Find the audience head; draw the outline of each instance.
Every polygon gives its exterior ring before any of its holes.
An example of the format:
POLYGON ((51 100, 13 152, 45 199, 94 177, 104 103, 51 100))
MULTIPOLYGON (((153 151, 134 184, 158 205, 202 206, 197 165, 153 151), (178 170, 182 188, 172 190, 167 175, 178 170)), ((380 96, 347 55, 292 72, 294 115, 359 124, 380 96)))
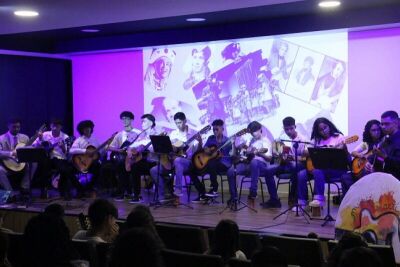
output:
POLYGON ((88 211, 88 215, 92 229, 96 231, 96 230, 100 230, 101 228, 108 227, 112 224, 114 224, 116 219, 118 218, 118 212, 116 208, 112 203, 105 199, 97 199, 90 205, 88 211))
POLYGON ((261 250, 255 253, 252 258, 251 261, 253 267, 284 267, 288 266, 286 258, 282 252, 277 248, 273 246, 266 246, 261 250))
POLYGON ((211 254, 220 255, 224 260, 228 260, 230 258, 235 256, 235 252, 239 250, 239 244, 240 240, 239 235, 239 229, 238 225, 234 221, 227 219, 220 221, 216 227, 215 230, 213 243, 211 247, 211 254))
POLYGON ((358 247, 367 247, 367 243, 364 240, 362 236, 356 233, 350 232, 346 232, 339 241, 337 245, 333 250, 330 255, 328 259, 328 266, 332 267, 336 267, 342 254, 347 250, 358 247))
POLYGON ((51 216, 54 216, 62 219, 63 218, 65 214, 63 206, 57 203, 54 203, 47 206, 44 211, 44 214, 51 216))
POLYGON ((154 227, 155 221, 154 223, 154 218, 151 213, 150 209, 146 206, 142 205, 137 205, 139 206, 134 207, 127 217, 126 221, 126 225, 128 229, 135 227, 147 227, 149 226, 154 227))
POLYGON ((340 257, 340 258, 339 262, 337 266, 340 267, 383 267, 383 264, 381 259, 377 253, 372 249, 365 247, 354 247, 356 248, 349 249, 343 252, 343 253, 340 257))
POLYGON ((112 250, 110 267, 126 267, 130 266, 141 267, 159 267, 164 266, 163 263, 161 253, 162 246, 159 244, 158 240, 151 231, 145 228, 136 227, 138 228, 133 228, 122 234, 116 239, 114 248, 112 250))

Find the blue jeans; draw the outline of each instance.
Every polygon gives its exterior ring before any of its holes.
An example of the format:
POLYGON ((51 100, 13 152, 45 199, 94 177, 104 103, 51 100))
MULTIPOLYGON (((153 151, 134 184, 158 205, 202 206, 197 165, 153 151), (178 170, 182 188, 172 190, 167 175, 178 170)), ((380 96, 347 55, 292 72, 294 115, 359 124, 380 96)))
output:
MULTIPOLYGON (((335 182, 343 182, 342 178, 346 171, 338 170, 328 170, 314 169, 311 173, 314 179, 314 199, 322 201, 326 200, 325 199, 324 194, 325 184, 325 180, 328 175, 330 181, 335 182)), ((308 196, 308 190, 307 186, 308 178, 308 170, 303 170, 298 173, 298 203, 302 205, 306 204, 308 196)))
MULTIPOLYGON (((269 164, 267 162, 256 159, 254 159, 248 164, 241 163, 236 166, 236 175, 242 175, 249 176, 251 179, 250 192, 249 196, 254 198, 257 194, 257 186, 259 177, 265 177, 265 182, 267 186, 269 194, 271 199, 277 200, 278 198, 274 177, 274 173, 268 169, 269 164)), ((232 166, 227 173, 230 192, 232 198, 237 198, 237 190, 235 172, 234 166, 232 166)))

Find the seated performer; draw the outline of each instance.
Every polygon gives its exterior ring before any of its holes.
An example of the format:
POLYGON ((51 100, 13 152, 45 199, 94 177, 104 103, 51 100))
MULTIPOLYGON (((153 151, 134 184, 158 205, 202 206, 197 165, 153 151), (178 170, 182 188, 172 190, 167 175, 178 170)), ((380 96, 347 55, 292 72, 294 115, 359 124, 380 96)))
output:
POLYGON ((360 169, 356 174, 354 168, 352 174, 348 173, 344 174, 343 185, 342 191, 344 196, 347 192, 351 185, 357 180, 368 173, 365 167, 367 161, 374 161, 375 157, 372 152, 374 148, 381 142, 383 137, 383 133, 380 126, 380 122, 377 120, 371 120, 366 123, 364 128, 363 137, 363 142, 358 145, 350 154, 355 158, 352 164, 364 165, 364 168, 360 169), (353 179, 349 178, 352 177, 353 179), (362 163, 365 162, 365 164, 362 163))
POLYGON ((115 168, 118 178, 118 188, 114 200, 119 201, 124 200, 125 194, 130 198, 132 197, 132 186, 130 182, 129 175, 125 168, 125 160, 127 148, 131 143, 136 141, 141 131, 131 126, 134 119, 134 114, 129 111, 123 111, 120 115, 120 119, 123 125, 124 129, 117 133, 110 145, 108 149, 113 152, 111 159, 115 168))
MULTIPOLYGON (((345 139, 342 134, 332 122, 325 118, 322 117, 315 120, 312 131, 311 138, 314 142, 314 147, 333 147, 347 150, 345 143, 345 139)), ((314 199, 312 202, 313 205, 323 206, 325 201, 324 193, 326 176, 329 176, 331 181, 342 181, 342 175, 348 170, 338 170, 328 169, 324 170, 320 169, 312 169, 310 172, 314 180, 314 199)), ((308 192, 307 185, 309 171, 305 169, 300 171, 298 174, 298 204, 304 207, 307 205, 308 192)))
POLYGON ((155 119, 153 115, 149 114, 145 114, 141 116, 141 124, 143 132, 135 142, 129 146, 126 164, 126 171, 131 173, 132 177, 133 191, 133 195, 130 203, 139 203, 143 201, 141 194, 141 175, 150 175, 150 169, 156 165, 157 158, 150 153, 147 156, 143 154, 149 148, 151 144, 150 135, 156 135, 157 133, 155 127, 155 119))
MULTIPOLYGON (((382 162, 383 172, 390 173, 398 179, 400 179, 400 133, 399 126, 400 120, 397 112, 393 111, 385 111, 381 116, 381 125, 382 131, 385 136, 384 140, 381 146, 373 148, 373 152, 377 160, 382 162)), ((375 172, 375 166, 368 162, 367 163, 366 168, 368 172, 375 172)))
MULTIPOLYGON (((232 163, 230 153, 231 155, 232 145, 226 146, 221 150, 222 154, 222 158, 217 158, 209 161, 205 169, 204 173, 210 175, 210 179, 212 188, 205 196, 214 197, 218 196, 218 186, 217 175, 225 172, 231 167, 232 163)), ((209 136, 204 146, 205 151, 206 151, 213 147, 219 147, 224 144, 228 141, 228 137, 224 136, 224 123, 222 119, 217 119, 212 122, 212 128, 214 135, 209 136)))
MULTIPOLYGON (((206 199, 205 196, 205 189, 204 184, 201 183, 194 171, 191 160, 193 153, 197 151, 201 146, 201 136, 199 135, 193 130, 188 127, 186 117, 183 112, 177 112, 174 116, 174 121, 177 128, 170 133, 170 138, 176 152, 181 155, 173 159, 173 165, 175 169, 175 186, 176 188, 174 194, 178 196, 182 195, 182 180, 185 175, 189 175, 194 183, 195 188, 199 192, 199 196, 191 202, 200 202, 206 199), (197 139, 190 143, 186 149, 182 151, 186 141, 197 134, 197 139)), ((158 172, 158 167, 156 166, 151 169, 152 178, 160 180, 159 189, 160 197, 166 199, 173 198, 172 189, 167 186, 173 182, 157 178, 158 172)), ((160 176, 164 177, 164 176, 172 171, 161 166, 160 176)))
POLYGON ((282 120, 284 133, 274 144, 272 150, 272 154, 274 159, 274 163, 268 169, 268 171, 274 174, 284 174, 286 173, 291 174, 291 192, 289 192, 289 203, 295 202, 294 198, 296 194, 297 184, 296 175, 298 171, 305 168, 304 161, 304 156, 305 146, 304 142, 306 139, 300 134, 296 130, 296 123, 294 117, 287 117, 282 120), (297 146, 297 170, 296 168, 295 155, 296 151, 295 146, 297 146))
MULTIPOLYGON (((17 145, 22 144, 29 145, 29 141, 30 141, 28 136, 20 133, 21 125, 21 121, 18 119, 10 119, 7 124, 8 128, 8 132, 0 136, 0 159, 5 160, 16 159, 16 149, 17 145)), ((18 174, 24 175, 21 181, 21 194, 29 194, 30 188, 29 169, 29 165, 25 166, 25 168, 18 172, 6 168, 2 165, 0 165, 0 184, 4 190, 13 191, 9 178, 9 177, 13 175, 18 174)), ((13 197, 17 193, 12 192, 13 197)))
MULTIPOLYGON (((248 198, 250 204, 253 205, 257 194, 257 186, 259 177, 264 175, 270 198, 270 199, 262 205, 266 208, 281 208, 281 203, 278 197, 273 173, 268 171, 268 168, 272 159, 272 155, 270 149, 271 145, 267 138, 262 135, 262 125, 256 121, 252 121, 247 128, 252 136, 252 137, 248 144, 241 144, 235 147, 236 149, 245 148, 250 161, 245 163, 239 163, 236 167, 236 174, 250 176, 251 180, 250 192, 248 198)), ((232 166, 227 173, 231 198, 228 203, 237 200, 237 194, 235 170, 235 166, 232 166)))
MULTIPOLYGON (((61 131, 62 129, 62 121, 58 119, 54 119, 51 121, 50 128, 52 130, 39 133, 38 138, 34 141, 33 146, 38 147, 44 147, 48 152, 49 157, 48 160, 39 163, 39 168, 41 175, 40 183, 41 189, 41 198, 47 198, 47 190, 52 173, 52 170, 55 170, 60 173, 60 177, 63 176, 62 180, 68 179, 64 177, 68 174, 67 169, 69 168, 67 158, 68 150, 71 144, 68 144, 70 139, 69 139, 68 135, 61 131)), ((64 193, 61 190, 60 193, 64 193)))
MULTIPOLYGON (((68 173, 65 177, 60 177, 60 188, 64 193, 64 197, 68 199, 70 198, 70 193, 71 185, 76 187, 78 193, 77 196, 78 198, 82 198, 85 190, 90 190, 94 193, 94 186, 100 170, 100 164, 98 160, 94 160, 88 169, 88 173, 92 174, 91 179, 89 179, 90 175, 82 176, 81 180, 75 176, 81 174, 77 168, 73 168, 70 166, 68 173)), ((74 156, 81 155, 85 155, 94 156, 93 153, 88 150, 88 147, 91 146, 98 148, 100 145, 99 141, 93 136, 94 123, 90 120, 85 120, 78 123, 77 127, 77 131, 81 136, 76 139, 72 145, 69 152, 72 156, 74 162, 74 156)))

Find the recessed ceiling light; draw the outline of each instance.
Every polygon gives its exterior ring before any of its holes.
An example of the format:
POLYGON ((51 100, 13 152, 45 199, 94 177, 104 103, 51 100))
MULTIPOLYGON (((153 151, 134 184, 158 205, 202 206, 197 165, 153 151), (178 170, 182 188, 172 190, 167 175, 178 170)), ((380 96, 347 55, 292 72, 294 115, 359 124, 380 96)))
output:
POLYGON ((98 29, 83 29, 80 31, 84 32, 89 33, 95 33, 101 31, 98 29))
POLYGON ((186 21, 191 22, 202 22, 206 20, 205 18, 195 17, 191 18, 187 18, 186 21))
POLYGON ((36 11, 30 10, 19 10, 14 12, 14 15, 24 17, 34 17, 39 15, 40 14, 36 11))
POLYGON ((341 2, 339 1, 322 1, 318 3, 319 7, 324 8, 332 8, 337 7, 341 5, 341 2))

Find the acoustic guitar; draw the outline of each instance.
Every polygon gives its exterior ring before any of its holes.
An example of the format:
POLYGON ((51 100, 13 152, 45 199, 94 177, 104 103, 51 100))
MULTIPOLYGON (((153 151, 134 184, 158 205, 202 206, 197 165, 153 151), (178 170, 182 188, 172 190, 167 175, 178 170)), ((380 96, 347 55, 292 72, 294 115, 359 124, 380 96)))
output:
POLYGON ((185 142, 183 142, 179 140, 173 143, 173 145, 174 153, 167 155, 165 154, 160 156, 160 162, 164 169, 169 170, 173 169, 173 164, 174 160, 178 157, 181 157, 186 158, 186 153, 189 148, 190 144, 199 136, 206 133, 211 130, 211 127, 212 126, 208 125, 204 127, 198 132, 191 137, 185 142))
POLYGON ((144 129, 139 133, 138 133, 134 139, 130 141, 128 140, 125 141, 121 144, 120 149, 122 149, 124 152, 121 153, 113 151, 110 155, 110 159, 114 162, 119 164, 120 163, 125 162, 127 154, 127 150, 129 146, 136 142, 136 140, 148 129, 144 129))
MULTIPOLYGON (((357 178, 359 178, 365 168, 365 167, 368 161, 372 164, 375 171, 383 171, 383 163, 373 152, 373 148, 366 153, 365 152, 364 157, 355 157, 352 162, 352 171, 353 175, 357 178)), ((376 148, 380 149, 386 141, 386 135, 376 146, 376 148)))
POLYGON ((234 157, 234 162, 237 163, 243 163, 248 164, 253 160, 256 155, 264 154, 268 152, 268 148, 265 148, 255 149, 249 152, 246 145, 245 147, 243 147, 238 156, 234 157))
POLYGON ((221 158, 222 154, 221 150, 228 145, 231 145, 233 137, 238 137, 248 133, 248 129, 246 128, 245 128, 236 133, 230 137, 228 139, 225 143, 218 147, 214 146, 209 148, 209 151, 202 149, 193 154, 192 160, 193 166, 200 172, 204 171, 204 170, 207 166, 209 162, 210 161, 214 159, 221 158))
MULTIPOLYGON (((25 167, 26 163, 19 162, 17 157, 16 156, 14 157, 9 157, 5 159, 3 159, 3 164, 5 168, 12 172, 18 172, 22 171, 25 167)), ((25 146, 29 146, 33 144, 33 143, 39 135, 39 133, 45 131, 46 127, 46 124, 43 124, 35 134, 29 139, 27 143, 18 143, 15 148, 14 151, 16 151, 20 148, 25 146)))
POLYGON ((110 144, 117 133, 116 131, 109 139, 108 139, 97 148, 91 145, 90 145, 86 148, 86 152, 85 154, 81 154, 73 155, 72 157, 72 161, 77 170, 82 173, 87 173, 89 169, 93 162, 99 158, 99 151, 104 147, 110 144))
MULTIPOLYGON (((340 143, 335 146, 331 146, 332 148, 336 148, 342 146, 340 145, 345 145, 353 143, 357 141, 358 141, 359 137, 358 135, 352 135, 354 136, 347 137, 344 141, 340 143)), ((312 161, 310 157, 307 157, 306 162, 306 168, 308 172, 312 172, 315 169, 313 165, 312 161)))

